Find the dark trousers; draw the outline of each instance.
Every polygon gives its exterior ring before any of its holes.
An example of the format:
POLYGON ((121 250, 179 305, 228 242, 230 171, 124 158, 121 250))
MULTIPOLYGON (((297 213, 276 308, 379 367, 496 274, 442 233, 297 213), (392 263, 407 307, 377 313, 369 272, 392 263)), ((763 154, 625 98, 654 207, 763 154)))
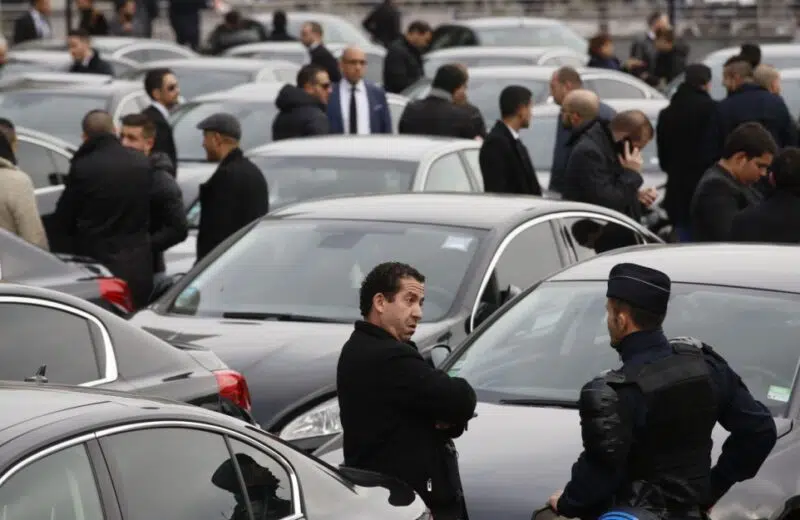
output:
POLYGON ((170 10, 169 15, 170 23, 175 34, 177 43, 181 45, 187 45, 195 50, 199 49, 200 43, 200 11, 191 9, 193 10, 184 10, 176 11, 170 10))

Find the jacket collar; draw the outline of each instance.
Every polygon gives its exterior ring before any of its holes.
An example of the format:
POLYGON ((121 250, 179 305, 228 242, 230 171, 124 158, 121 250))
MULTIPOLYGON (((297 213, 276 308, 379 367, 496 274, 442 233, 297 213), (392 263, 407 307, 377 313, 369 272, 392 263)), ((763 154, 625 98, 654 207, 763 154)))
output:
POLYGON ((72 160, 73 162, 79 158, 87 155, 99 149, 109 147, 115 145, 121 146, 118 138, 114 135, 110 133, 104 133, 97 136, 87 139, 74 154, 72 160))
POLYGON ((728 97, 743 93, 749 92, 760 91, 768 92, 766 89, 755 83, 751 82, 745 82, 737 89, 729 93, 728 97))
POLYGON ((453 100, 452 94, 444 90, 437 88, 431 88, 431 89, 427 97, 430 98, 434 98, 452 102, 453 100))
POLYGON ((635 332, 625 337, 615 349, 619 352, 622 363, 632 363, 643 362, 654 357, 660 357, 671 349, 668 341, 662 329, 661 328, 653 330, 635 332))
POLYGON ((413 341, 409 340, 405 342, 400 341, 384 329, 369 322, 362 320, 355 321, 355 330, 373 337, 380 340, 392 340, 401 343, 407 344, 417 350, 416 344, 413 341))

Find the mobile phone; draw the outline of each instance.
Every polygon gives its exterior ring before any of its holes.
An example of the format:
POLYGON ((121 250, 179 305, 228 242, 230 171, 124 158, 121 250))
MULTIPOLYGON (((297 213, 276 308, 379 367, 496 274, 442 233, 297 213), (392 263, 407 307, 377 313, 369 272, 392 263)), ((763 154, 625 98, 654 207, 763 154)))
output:
POLYGON ((628 143, 628 149, 632 152, 634 147, 630 139, 631 138, 626 137, 620 141, 615 144, 616 153, 624 158, 625 156, 625 143, 628 143))

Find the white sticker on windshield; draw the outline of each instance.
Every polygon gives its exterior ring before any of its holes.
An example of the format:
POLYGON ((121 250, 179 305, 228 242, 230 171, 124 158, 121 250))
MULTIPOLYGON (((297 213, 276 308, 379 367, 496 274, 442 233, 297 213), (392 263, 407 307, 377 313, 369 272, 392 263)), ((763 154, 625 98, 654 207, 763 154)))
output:
POLYGON ((473 239, 472 237, 458 236, 451 235, 447 237, 447 238, 441 247, 443 249, 451 249, 463 251, 465 252, 468 251, 469 246, 473 239))
POLYGON ((791 392, 790 388, 778 386, 770 386, 767 396, 770 400, 782 402, 789 402, 791 392))

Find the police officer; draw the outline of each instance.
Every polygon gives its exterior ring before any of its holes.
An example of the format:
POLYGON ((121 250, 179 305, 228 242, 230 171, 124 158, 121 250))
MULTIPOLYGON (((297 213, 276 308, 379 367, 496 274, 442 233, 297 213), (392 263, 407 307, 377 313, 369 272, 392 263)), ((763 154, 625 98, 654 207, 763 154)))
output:
POLYGON ((667 340, 661 327, 667 310, 671 282, 666 274, 640 265, 625 263, 614 266, 610 272, 607 291, 607 322, 612 347, 620 353, 623 365, 587 383, 581 390, 579 404, 584 451, 572 468, 572 478, 563 491, 555 493, 548 503, 559 515, 569 517, 595 517, 611 508, 634 507, 663 519, 701 518, 733 484, 754 477, 776 442, 776 427, 768 409, 753 397, 740 378, 712 348, 690 337, 667 340), (716 465, 711 467, 712 430, 717 421, 730 433, 716 465))

